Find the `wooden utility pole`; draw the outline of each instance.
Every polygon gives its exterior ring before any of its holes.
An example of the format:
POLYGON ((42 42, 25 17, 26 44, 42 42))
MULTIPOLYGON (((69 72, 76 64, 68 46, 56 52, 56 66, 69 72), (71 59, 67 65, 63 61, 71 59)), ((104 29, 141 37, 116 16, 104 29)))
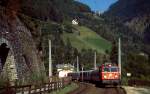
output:
POLYGON ((51 50, 51 40, 49 40, 49 77, 53 76, 52 75, 52 63, 51 50))

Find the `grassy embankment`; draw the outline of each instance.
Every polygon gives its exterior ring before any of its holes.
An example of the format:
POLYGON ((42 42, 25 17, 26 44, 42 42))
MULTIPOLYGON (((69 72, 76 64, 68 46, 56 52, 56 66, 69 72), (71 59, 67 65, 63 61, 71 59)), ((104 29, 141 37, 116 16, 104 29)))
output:
POLYGON ((78 85, 75 83, 71 83, 71 84, 62 89, 49 93, 51 94, 66 94, 78 88, 78 85))
POLYGON ((63 38, 66 44, 67 39, 69 39, 72 45, 72 46, 76 48, 80 51, 83 49, 91 49, 95 50, 100 53, 105 53, 106 50, 110 50, 111 48, 111 43, 100 36, 96 33, 90 29, 86 27, 82 26, 75 26, 75 28, 77 32, 72 33, 68 33, 64 32, 63 37, 63 38))

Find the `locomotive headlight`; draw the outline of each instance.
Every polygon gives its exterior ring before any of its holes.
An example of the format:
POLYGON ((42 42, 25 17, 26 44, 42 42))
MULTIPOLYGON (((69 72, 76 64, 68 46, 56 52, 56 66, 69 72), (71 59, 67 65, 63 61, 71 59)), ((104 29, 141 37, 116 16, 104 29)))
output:
POLYGON ((118 75, 115 75, 115 78, 118 78, 118 75))
POLYGON ((104 76, 105 80, 107 77, 105 74, 104 76))

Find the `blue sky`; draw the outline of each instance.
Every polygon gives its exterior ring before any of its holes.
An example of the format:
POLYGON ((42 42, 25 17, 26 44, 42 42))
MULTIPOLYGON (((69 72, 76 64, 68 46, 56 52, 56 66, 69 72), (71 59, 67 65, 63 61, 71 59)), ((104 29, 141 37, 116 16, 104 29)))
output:
POLYGON ((112 4, 116 2, 117 1, 119 0, 75 0, 86 4, 92 9, 92 10, 97 11, 103 12, 107 10, 110 6, 112 4))

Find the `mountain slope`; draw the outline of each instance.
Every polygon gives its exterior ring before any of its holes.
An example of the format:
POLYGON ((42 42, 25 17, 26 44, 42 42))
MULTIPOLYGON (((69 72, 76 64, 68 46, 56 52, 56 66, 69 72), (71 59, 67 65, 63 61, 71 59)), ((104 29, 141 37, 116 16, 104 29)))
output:
POLYGON ((138 16, 142 16, 146 15, 150 13, 150 1, 148 0, 119 0, 119 1, 112 5, 106 13, 106 14, 114 16, 122 17, 124 21, 125 20, 129 20, 138 16))
POLYGON ((119 0, 118 2, 111 6, 109 10, 105 13, 105 15, 110 16, 115 16, 121 19, 118 20, 122 20, 124 24, 134 31, 142 37, 143 37, 142 33, 143 34, 150 23, 150 1, 148 0, 131 0, 133 1, 129 0, 119 0))
POLYGON ((72 46, 76 48, 80 51, 83 49, 92 49, 97 51, 101 53, 105 53, 106 50, 109 50, 110 52, 111 47, 111 43, 100 36, 96 33, 90 29, 86 27, 82 26, 75 26, 76 30, 76 33, 65 33, 63 34, 63 38, 65 42, 66 43, 69 38, 70 43, 71 41, 72 46))
POLYGON ((112 16, 120 19, 117 20, 119 20, 126 26, 131 30, 129 31, 131 31, 137 35, 138 35, 142 42, 143 43, 138 45, 141 46, 142 44, 141 50, 145 52, 146 53, 150 54, 150 53, 147 47, 149 46, 150 42, 148 42, 150 34, 149 31, 150 31, 149 26, 150 28, 150 0, 119 0, 118 2, 111 6, 109 10, 104 14, 107 16, 112 17, 112 16))
MULTIPOLYGON (((122 57, 124 63, 122 63, 123 65, 122 71, 124 71, 122 75, 123 75, 125 79, 126 75, 126 72, 130 72, 133 74, 131 78, 143 80, 149 80, 149 74, 150 68, 148 67, 150 64, 150 36, 150 0, 119 0, 119 1, 112 5, 108 11, 104 14, 105 16, 112 20, 112 22, 119 21, 120 21, 121 24, 127 28, 126 34, 127 32, 134 34, 130 37, 132 39, 128 42, 133 42, 129 45, 135 44, 134 45, 129 51, 128 49, 126 54, 124 54, 123 59, 122 57), (139 51, 135 51, 135 49, 139 49, 139 51), (115 20, 112 19, 115 18, 115 20), (136 38, 134 37, 137 36, 136 38)), ((122 51, 128 48, 128 46, 127 46, 123 48, 122 47, 122 51)), ((124 41, 122 41, 122 44, 124 44, 124 41)), ((120 30, 119 32, 123 31, 124 30, 120 30)), ((124 33, 123 36, 125 35, 124 33)))
POLYGON ((84 12, 89 12, 91 11, 89 7, 88 6, 73 0, 22 0, 21 7, 22 5, 21 10, 21 12, 29 16, 43 20, 49 20, 49 19, 57 22, 61 22, 65 19, 72 18, 76 17, 79 13, 84 12))

